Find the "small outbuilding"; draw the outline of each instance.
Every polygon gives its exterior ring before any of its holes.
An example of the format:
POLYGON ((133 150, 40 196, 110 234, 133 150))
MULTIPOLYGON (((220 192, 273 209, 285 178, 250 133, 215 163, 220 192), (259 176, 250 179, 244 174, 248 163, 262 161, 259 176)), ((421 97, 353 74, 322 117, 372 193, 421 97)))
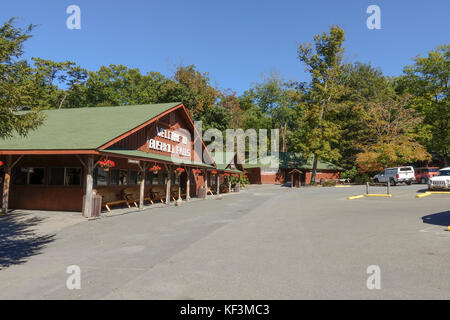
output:
POLYGON ((291 177, 291 188, 295 187, 299 188, 301 184, 301 178, 303 174, 303 172, 297 169, 293 169, 288 173, 291 177))

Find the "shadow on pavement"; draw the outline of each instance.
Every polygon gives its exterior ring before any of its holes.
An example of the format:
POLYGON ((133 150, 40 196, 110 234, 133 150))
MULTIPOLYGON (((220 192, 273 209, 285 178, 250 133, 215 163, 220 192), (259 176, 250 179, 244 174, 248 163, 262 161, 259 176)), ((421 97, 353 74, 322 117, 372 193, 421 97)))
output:
POLYGON ((43 218, 31 217, 27 218, 26 215, 20 214, 22 215, 7 214, 9 215, 0 216, 0 270, 10 266, 25 263, 29 257, 39 254, 42 248, 47 244, 54 240, 54 235, 39 235, 31 228, 46 220, 43 218))
POLYGON ((442 226, 450 226, 450 211, 446 211, 442 212, 429 215, 422 217, 423 222, 429 224, 437 225, 442 226))

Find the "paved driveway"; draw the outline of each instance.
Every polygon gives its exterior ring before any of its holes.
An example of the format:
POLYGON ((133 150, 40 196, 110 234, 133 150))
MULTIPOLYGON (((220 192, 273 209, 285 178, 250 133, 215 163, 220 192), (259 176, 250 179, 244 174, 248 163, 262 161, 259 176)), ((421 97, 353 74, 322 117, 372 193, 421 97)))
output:
MULTIPOLYGON (((0 272, 0 298, 75 299, 339 299, 406 299, 425 298, 450 299, 450 232, 445 230, 450 223, 450 195, 434 195, 419 199, 413 197, 423 186, 414 185, 392 187, 393 198, 369 198, 346 200, 346 196, 361 194, 365 187, 335 188, 309 188, 293 189, 277 186, 253 186, 238 194, 225 196, 220 200, 196 201, 177 207, 158 208, 69 225, 37 240, 40 244, 14 262, 13 254, 0 272), (378 265, 381 271, 381 290, 368 290, 366 285, 368 265, 378 265), (81 290, 68 290, 66 267, 77 264, 81 269, 81 290)), ((374 188, 372 192, 385 192, 384 188, 374 188)), ((17 235, 25 229, 17 228, 17 235)))

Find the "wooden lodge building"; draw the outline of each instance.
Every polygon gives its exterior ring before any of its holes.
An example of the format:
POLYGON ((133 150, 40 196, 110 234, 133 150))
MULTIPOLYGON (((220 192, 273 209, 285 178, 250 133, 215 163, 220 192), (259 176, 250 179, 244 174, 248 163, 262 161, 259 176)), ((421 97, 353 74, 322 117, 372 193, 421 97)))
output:
MULTIPOLYGON (((310 184, 311 180, 313 161, 312 157, 305 160, 301 153, 287 152, 280 152, 278 157, 268 157, 254 161, 248 161, 242 165, 246 172, 249 180, 251 184, 284 184, 289 183, 295 186, 302 186, 310 184)), ((331 163, 319 160, 317 165, 316 176, 316 182, 339 179, 342 168, 331 163)))
POLYGON ((10 139, 0 140, 0 174, 2 198, 2 212, 7 212, 8 208, 65 211, 82 211, 85 217, 91 217, 96 210, 94 205, 101 196, 101 203, 108 211, 113 205, 123 204, 143 208, 144 202, 169 202, 182 198, 189 199, 197 196, 206 197, 208 192, 220 192, 218 185, 224 182, 223 174, 238 174, 243 173, 230 163, 217 165, 207 150, 202 138, 195 134, 194 124, 183 104, 178 103, 111 107, 103 107, 51 110, 43 111, 46 118, 44 124, 29 133, 27 137, 16 136, 10 139))

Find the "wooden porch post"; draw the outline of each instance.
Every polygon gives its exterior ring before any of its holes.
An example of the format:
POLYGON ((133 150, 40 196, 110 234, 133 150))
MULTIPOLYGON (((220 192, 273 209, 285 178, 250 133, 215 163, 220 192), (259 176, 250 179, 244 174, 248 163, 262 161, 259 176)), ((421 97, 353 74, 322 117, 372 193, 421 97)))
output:
POLYGON ((239 176, 238 185, 238 189, 239 191, 237 192, 240 192, 240 178, 239 176))
POLYGON ((85 178, 86 188, 84 200, 83 211, 83 216, 89 219, 92 215, 92 211, 93 189, 93 178, 94 160, 93 156, 88 156, 85 171, 86 169, 86 174, 85 178))
POLYGON ((148 165, 149 164, 145 163, 141 166, 143 167, 140 166, 142 178, 140 184, 140 194, 139 205, 139 209, 144 209, 144 199, 145 185, 146 171, 148 167, 148 165))
POLYGON ((169 205, 170 203, 170 195, 171 181, 172 167, 171 165, 167 165, 168 175, 166 181, 166 204, 169 205))
POLYGON ((231 190, 232 185, 231 180, 231 173, 229 176, 229 184, 228 182, 229 186, 229 193, 233 192, 231 190))
POLYGON ((216 194, 219 195, 220 193, 220 176, 218 172, 217 171, 216 182, 217 190, 216 194))
POLYGON ((208 182, 207 171, 205 168, 204 175, 204 183, 205 191, 205 195, 204 199, 207 199, 208 187, 208 182))
POLYGON ((10 185, 11 171, 11 158, 10 154, 7 158, 7 163, 5 163, 5 174, 3 183, 2 204, 2 213, 5 214, 8 212, 9 191, 10 185))
POLYGON ((190 201, 190 175, 191 171, 190 168, 186 168, 186 176, 187 174, 186 181, 186 201, 190 201))

